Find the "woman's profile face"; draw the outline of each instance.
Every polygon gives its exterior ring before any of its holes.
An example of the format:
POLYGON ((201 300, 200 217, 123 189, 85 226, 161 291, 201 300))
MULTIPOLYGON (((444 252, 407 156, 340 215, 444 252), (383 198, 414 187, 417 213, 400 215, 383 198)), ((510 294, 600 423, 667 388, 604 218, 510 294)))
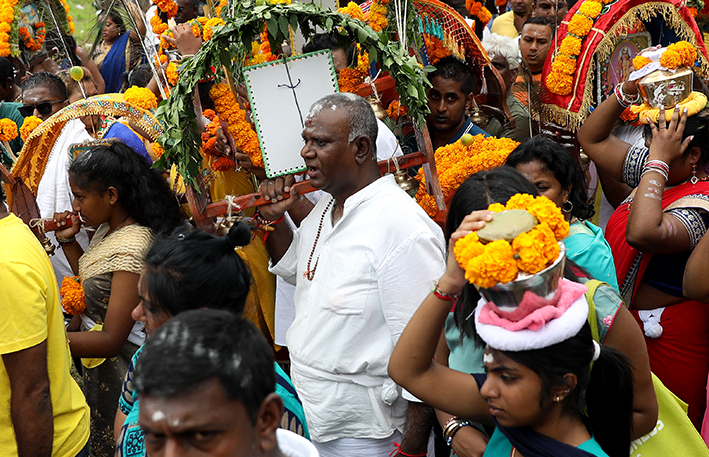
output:
POLYGON ((79 213, 83 221, 90 227, 96 227, 103 223, 108 221, 113 213, 113 206, 111 203, 111 197, 108 191, 103 192, 99 192, 91 188, 84 188, 77 186, 70 177, 70 185, 72 193, 74 196, 72 207, 73 211, 79 213))
POLYGON ((515 166, 515 169, 521 173, 525 178, 537 187, 540 194, 550 199, 560 207, 568 200, 570 189, 563 189, 561 184, 543 162, 535 160, 525 163, 521 163, 515 166))
POLYGON ((119 37, 121 33, 118 25, 110 17, 105 20, 102 35, 102 39, 108 43, 112 43, 119 37))
POLYGON ((143 268, 138 285, 138 292, 140 300, 139 304, 134 309, 131 315, 134 320, 145 324, 144 331, 148 337, 162 325, 170 319, 172 315, 157 304, 151 302, 151 295, 147 287, 147 279, 150 274, 147 269, 143 268))
POLYGON ((526 426, 536 428, 544 425, 550 418, 551 401, 548 397, 542 405, 542 392, 543 384, 541 379, 536 373, 526 366, 514 361, 498 351, 492 351, 487 347, 485 354, 485 370, 488 377, 479 392, 488 403, 491 415, 495 416, 501 425, 507 427, 522 427, 526 426))

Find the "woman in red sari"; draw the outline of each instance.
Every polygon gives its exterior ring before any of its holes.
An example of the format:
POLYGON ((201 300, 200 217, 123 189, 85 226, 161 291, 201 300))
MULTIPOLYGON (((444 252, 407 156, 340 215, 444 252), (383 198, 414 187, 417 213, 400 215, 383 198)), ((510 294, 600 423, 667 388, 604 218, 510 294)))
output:
POLYGON ((603 189, 626 189, 627 197, 611 216, 605 232, 614 256, 621 294, 645 333, 651 368, 666 386, 689 405, 689 415, 696 427, 700 427, 706 405, 706 386, 709 369, 709 306, 683 296, 682 279, 685 265, 693 249, 705 233, 709 219, 709 184, 705 170, 709 145, 708 128, 709 111, 705 109, 689 117, 686 110, 677 108, 660 113, 658 125, 645 126, 645 145, 630 145, 611 135, 611 130, 624 109, 638 92, 635 82, 624 82, 621 90, 612 95, 591 114, 579 132, 577 138, 587 154, 596 164, 603 177, 603 189))

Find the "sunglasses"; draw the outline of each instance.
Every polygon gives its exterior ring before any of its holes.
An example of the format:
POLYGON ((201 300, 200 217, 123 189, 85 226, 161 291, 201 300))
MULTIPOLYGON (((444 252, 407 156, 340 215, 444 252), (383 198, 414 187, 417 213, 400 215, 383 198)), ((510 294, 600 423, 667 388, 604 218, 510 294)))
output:
POLYGON ((64 103, 66 100, 60 100, 58 101, 44 101, 39 103, 35 105, 24 105, 18 108, 18 110, 22 116, 27 117, 32 116, 35 109, 37 110, 40 115, 49 115, 52 111, 52 105, 58 103, 64 103))

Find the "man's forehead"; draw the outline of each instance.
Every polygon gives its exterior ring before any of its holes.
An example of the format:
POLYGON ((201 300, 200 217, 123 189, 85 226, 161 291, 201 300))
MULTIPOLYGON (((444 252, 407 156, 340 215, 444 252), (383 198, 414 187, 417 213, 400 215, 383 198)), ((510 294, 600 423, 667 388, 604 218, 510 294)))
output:
POLYGON ((551 29, 548 25, 534 24, 525 24, 520 34, 524 37, 543 38, 551 39, 551 29))
POLYGON ((60 99, 60 96, 52 92, 51 88, 44 86, 36 86, 31 88, 30 88, 23 91, 23 100, 28 99, 39 99, 43 100, 56 101, 60 99))

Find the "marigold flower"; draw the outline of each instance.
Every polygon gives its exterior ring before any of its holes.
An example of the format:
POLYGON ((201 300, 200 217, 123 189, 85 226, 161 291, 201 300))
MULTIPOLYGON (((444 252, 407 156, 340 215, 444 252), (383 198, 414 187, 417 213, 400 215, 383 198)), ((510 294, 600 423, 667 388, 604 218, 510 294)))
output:
POLYGON ((171 86, 175 86, 177 84, 179 75, 177 66, 174 62, 170 62, 167 66, 165 70, 166 75, 168 82, 171 86))
POLYGON ((131 87, 124 92, 124 98, 125 102, 146 110, 157 108, 158 103, 155 94, 150 89, 134 86, 131 87))
POLYGON ((590 31, 593 25, 594 21, 588 18, 583 15, 576 13, 572 18, 568 26, 568 32, 579 37, 585 37, 590 31))
POLYGON ((552 71, 568 75, 574 75, 576 71, 576 65, 577 63, 575 58, 572 58, 563 54, 559 54, 552 63, 552 71))
POLYGON ((235 168, 236 165, 234 161, 226 157, 221 157, 213 162, 212 165, 213 170, 218 171, 226 171, 235 168))
POLYGON ((596 19, 602 10, 603 4, 599 2, 593 1, 584 1, 579 8, 578 12, 592 19, 596 19))
POLYGON ((156 142, 152 143, 152 151, 154 155, 158 158, 160 158, 165 152, 164 148, 159 144, 159 143, 156 142))
POLYGON ((400 116, 405 116, 407 113, 406 107, 400 105, 400 102, 395 100, 390 103, 387 109, 386 113, 388 117, 394 120, 398 120, 400 116))
POLYGON ((551 92, 555 94, 564 96, 569 94, 572 92, 573 84, 573 76, 565 74, 558 72, 551 72, 547 78, 546 83, 547 87, 551 92))
POLYGON ((0 119, 0 141, 11 141, 18 137, 18 128, 16 123, 12 120, 8 118, 0 119))
POLYGON ((578 56, 581 51, 582 40, 580 38, 572 36, 566 36, 562 41, 559 50, 560 54, 564 54, 568 56, 578 56))
POLYGON ((25 118, 21 127, 20 128, 20 136, 23 141, 27 141, 27 140, 34 129, 38 127, 42 122, 42 120, 35 116, 30 116, 25 118))
POLYGON ((204 41, 208 41, 212 38, 213 34, 213 27, 214 27, 226 24, 220 17, 208 19, 203 28, 202 37, 204 41))
POLYGON ((67 276, 63 278, 60 293, 62 297, 62 306, 67 313, 73 315, 78 315, 83 313, 86 309, 86 302, 83 287, 80 278, 77 276, 67 276))
POLYGON ((651 62, 652 61, 648 58, 640 55, 638 55, 633 58, 633 65, 636 71, 642 68, 651 62))
POLYGON ((356 19, 361 21, 365 21, 364 15, 360 7, 357 3, 353 2, 349 2, 347 6, 343 8, 337 8, 337 12, 341 14, 350 16, 352 19, 356 19))

